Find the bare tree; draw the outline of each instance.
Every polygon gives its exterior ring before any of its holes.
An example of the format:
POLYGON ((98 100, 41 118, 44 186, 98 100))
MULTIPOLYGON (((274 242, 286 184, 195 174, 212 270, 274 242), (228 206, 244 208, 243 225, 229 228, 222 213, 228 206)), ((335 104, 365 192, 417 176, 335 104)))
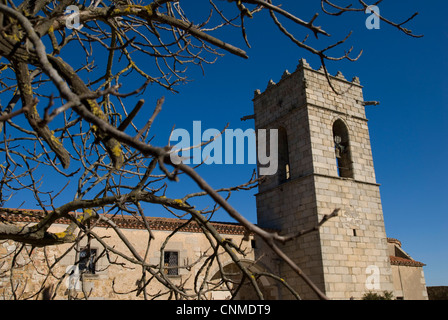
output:
MULTIPOLYGON (((220 207, 249 231, 259 236, 309 284, 320 298, 327 298, 281 250, 281 244, 316 229, 319 225, 295 235, 283 236, 262 229, 251 223, 226 201, 232 192, 256 187, 260 178, 253 176, 243 185, 214 190, 190 165, 172 163, 170 156, 171 146, 156 146, 151 143, 151 128, 164 103, 164 97, 160 98, 145 126, 139 128, 132 122, 146 101, 137 99, 151 82, 172 91, 187 80, 187 66, 195 65, 201 68, 214 63, 225 52, 247 59, 246 51, 211 35, 215 30, 226 29, 240 33, 249 47, 245 25, 262 11, 267 11, 279 32, 310 54, 318 56, 330 81, 325 65, 329 61, 356 60, 360 55, 352 56, 352 47, 343 56, 331 56, 330 51, 345 44, 350 35, 322 49, 308 44, 308 33, 316 38, 329 37, 329 33, 316 24, 318 13, 306 21, 272 0, 186 1, 165 0, 141 1, 71 1, 32 0, 20 1, 0 0, 1 99, 8 104, 1 105, 0 130, 3 134, 0 147, 2 156, 0 194, 2 216, 0 222, 0 240, 12 240, 22 244, 14 253, 31 248, 62 244, 75 244, 84 237, 94 238, 103 244, 102 255, 117 254, 142 268, 142 279, 135 287, 138 294, 145 291, 150 279, 162 283, 175 298, 203 298, 203 291, 199 290, 193 295, 181 286, 175 285, 161 272, 163 265, 149 265, 122 233, 110 216, 125 214, 145 222, 143 205, 161 206, 174 215, 187 218, 187 223, 196 223, 203 229, 210 241, 210 252, 201 262, 204 270, 214 260, 219 261, 219 252, 223 251, 232 257, 246 281, 250 282, 259 297, 263 297, 256 280, 261 274, 255 275, 238 257, 241 247, 224 240, 207 218, 220 207), (10 196, 29 191, 42 211, 28 213, 38 222, 25 226, 11 222, 10 218, 25 211, 7 208, 10 196), (130 255, 118 252, 95 233, 94 225, 99 222, 108 225, 129 249, 130 255), (165 182, 189 178, 202 192, 188 192, 180 199, 171 198, 165 182), (209 209, 199 209, 189 204, 196 198, 206 196, 215 204, 209 209), (61 176, 61 186, 47 186, 41 172, 61 176), (48 230, 59 219, 66 219, 70 224, 64 232, 53 233, 48 230), (74 188, 72 199, 59 206, 55 205, 65 188, 74 188), (132 92, 124 93, 119 89, 129 75, 136 85, 132 92), (70 63, 70 52, 85 56, 85 64, 70 63), (194 11, 199 7, 209 14, 202 18, 194 11), (286 22, 298 27, 288 31, 286 22), (81 216, 75 216, 73 212, 82 212, 81 216)), ((341 7, 328 0, 321 0, 322 11, 333 16, 359 12, 364 13, 368 5, 360 0, 352 5, 341 7)), ((402 23, 395 23, 384 17, 380 19, 410 36, 416 36, 404 26, 414 15, 402 23)), ((47 300, 54 290, 43 282, 42 291, 47 300)), ((234 282, 221 270, 222 282, 234 282)), ((61 259, 48 260, 49 269, 61 259)), ((23 297, 15 291, 14 298, 23 297)), ((277 275, 268 275, 279 281, 277 275)))

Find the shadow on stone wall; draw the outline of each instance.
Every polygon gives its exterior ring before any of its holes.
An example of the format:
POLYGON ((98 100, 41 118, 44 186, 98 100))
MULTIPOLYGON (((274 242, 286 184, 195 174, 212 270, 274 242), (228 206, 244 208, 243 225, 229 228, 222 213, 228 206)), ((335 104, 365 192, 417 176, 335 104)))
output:
POLYGON ((448 286, 435 286, 431 287, 427 287, 428 296, 429 300, 448 300, 448 286))

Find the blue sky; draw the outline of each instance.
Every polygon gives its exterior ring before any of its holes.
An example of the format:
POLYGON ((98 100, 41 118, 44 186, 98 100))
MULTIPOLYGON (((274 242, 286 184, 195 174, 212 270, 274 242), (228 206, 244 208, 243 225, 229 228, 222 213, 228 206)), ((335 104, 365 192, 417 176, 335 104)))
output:
MULTIPOLYGON (((363 49, 363 54, 357 62, 335 62, 328 65, 330 71, 333 75, 340 70, 348 80, 357 75, 364 87, 364 96, 366 101, 374 100, 382 102, 379 106, 368 106, 366 110, 369 124, 377 181, 380 185, 387 235, 401 240, 404 248, 413 258, 427 264, 424 269, 427 285, 448 285, 447 269, 448 261, 448 196, 446 160, 448 156, 448 82, 446 78, 447 67, 448 27, 445 15, 448 10, 448 3, 441 1, 387 1, 380 5, 381 14, 399 23, 418 11, 419 15, 407 26, 418 34, 425 34, 421 39, 411 38, 382 22, 379 30, 369 30, 364 26, 367 15, 359 13, 348 14, 338 17, 331 17, 321 14, 316 22, 331 34, 331 41, 342 39, 352 29, 353 33, 344 49, 354 46, 354 54, 363 49)), ((294 71, 300 58, 305 58, 314 69, 320 66, 319 60, 296 46, 278 32, 272 22, 258 18, 247 21, 249 39, 252 49, 245 48, 239 33, 222 34, 226 40, 247 50, 250 59, 246 60, 227 54, 213 65, 206 66, 204 76, 197 70, 191 70, 192 83, 179 88, 180 93, 172 96, 154 88, 153 105, 159 94, 167 96, 164 108, 158 119, 159 129, 169 123, 175 123, 177 127, 191 130, 193 121, 201 120, 203 129, 212 128, 222 129, 228 123, 231 128, 252 128, 253 120, 242 122, 239 118, 253 113, 252 98, 255 89, 265 89, 269 80, 278 81, 284 70, 294 71)), ((213 165, 199 169, 211 185, 218 188, 245 182, 249 177, 255 165, 213 165)), ((230 202, 247 217, 256 222, 255 190, 232 195, 230 202)), ((319 1, 284 1, 284 8, 307 20, 320 8, 319 1)), ((216 215, 216 220, 228 220, 227 215, 216 215)), ((300 28, 296 28, 300 40, 305 34, 300 28)))
MULTIPOLYGON (((363 54, 357 62, 335 62, 328 65, 331 74, 341 71, 348 80, 357 75, 364 87, 364 99, 381 101, 380 106, 367 106, 367 111, 376 175, 380 188, 387 235, 400 240, 404 248, 414 259, 424 262, 427 285, 448 285, 447 269, 448 261, 448 196, 446 160, 448 156, 448 83, 447 78, 448 24, 445 15, 448 10, 448 3, 444 1, 384 0, 380 6, 381 14, 400 23, 418 10, 420 14, 407 26, 424 37, 420 39, 411 38, 382 22, 379 30, 369 30, 364 26, 367 15, 360 13, 345 14, 339 17, 329 17, 322 13, 315 22, 332 35, 330 42, 338 41, 353 29, 353 35, 342 48, 346 50, 352 45, 355 56, 362 48, 363 54)), ((292 44, 263 14, 246 21, 251 50, 246 47, 238 30, 217 33, 226 41, 245 49, 249 56, 247 60, 227 54, 212 65, 205 65, 205 76, 199 68, 190 67, 189 72, 191 83, 178 87, 179 94, 171 94, 155 86, 145 91, 145 113, 150 114, 158 98, 164 95, 166 99, 162 110, 152 128, 160 144, 166 144, 172 126, 192 130, 193 121, 201 121, 203 130, 210 128, 223 129, 228 123, 230 128, 253 128, 253 120, 242 122, 240 118, 253 113, 252 97, 255 89, 265 90, 269 80, 278 81, 284 70, 294 71, 300 58, 305 58, 313 68, 319 68, 320 62, 316 57, 292 44)), ((239 165, 205 165, 198 170, 214 188, 233 186, 246 182, 255 168, 253 164, 239 165)), ((230 203, 252 221, 256 222, 255 190, 232 193, 230 203)), ((307 21, 320 9, 320 1, 300 1, 285 0, 282 7, 307 21)), ((170 183, 171 191, 180 194, 198 190, 183 176, 180 183, 170 183)), ((299 27, 288 24, 299 39, 303 39, 307 33, 299 27)), ((310 37, 310 42, 322 49, 329 41, 317 42, 310 37)), ((227 215, 221 212, 213 220, 230 221, 227 215)), ((150 209, 147 214, 158 215, 163 213, 150 209)), ((333 55, 342 54, 342 50, 334 50, 333 55)), ((188 8, 197 14, 196 7, 188 8)))

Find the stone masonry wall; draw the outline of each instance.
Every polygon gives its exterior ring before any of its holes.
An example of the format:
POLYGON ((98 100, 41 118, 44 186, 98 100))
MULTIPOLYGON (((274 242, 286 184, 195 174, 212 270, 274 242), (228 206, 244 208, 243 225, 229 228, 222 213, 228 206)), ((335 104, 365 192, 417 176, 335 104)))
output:
MULTIPOLYGON (((280 185, 278 176, 266 176, 264 182, 260 185, 257 197, 257 210, 258 224, 262 227, 277 229, 280 234, 286 235, 302 229, 314 226, 317 222, 317 218, 315 205, 314 180, 310 175, 313 171, 311 144, 309 137, 309 127, 300 124, 308 123, 308 114, 305 103, 306 93, 303 79, 304 73, 299 71, 291 74, 286 71, 283 75, 281 80, 276 85, 271 79, 265 92, 261 93, 256 90, 254 99, 255 121, 255 129, 277 129, 282 126, 287 133, 290 169, 290 179, 280 185)), ((288 243, 282 248, 288 255, 296 261, 307 275, 323 290, 324 286, 319 242, 313 234, 288 243)), ((261 262, 274 272, 279 273, 287 282, 295 288, 303 298, 315 298, 315 295, 291 269, 283 264, 279 265, 275 257, 265 256, 269 249, 257 248, 258 255, 264 257, 261 262)), ((280 299, 288 299, 293 298, 289 291, 280 286, 278 295, 280 299)))
MULTIPOLYGON (((141 278, 142 272, 141 266, 132 263, 110 251, 108 257, 104 256, 98 260, 95 274, 85 274, 76 286, 77 275, 73 273, 73 266, 76 261, 76 250, 87 243, 83 239, 77 247, 67 244, 42 248, 34 248, 30 255, 31 247, 26 246, 19 252, 22 245, 11 241, 0 241, 0 300, 21 299, 38 299, 42 296, 38 294, 42 287, 52 284, 57 293, 56 299, 80 298, 99 299, 143 299, 143 293, 136 297, 136 282, 141 278), (57 262, 52 268, 52 272, 48 273, 48 267, 54 264, 57 258, 57 262)), ((177 251, 179 255, 179 276, 167 276, 174 283, 178 285, 184 283, 185 287, 193 288, 193 282, 197 273, 200 273, 200 264, 193 263, 202 257, 202 262, 210 251, 210 245, 205 235, 199 232, 178 232, 170 240, 165 247, 165 251, 177 251), (183 267, 192 265, 188 268, 183 267)), ((154 238, 151 243, 151 249, 146 253, 149 233, 145 230, 135 229, 121 229, 126 238, 134 246, 141 257, 147 256, 147 263, 156 267, 160 262, 160 247, 167 237, 172 231, 153 230, 154 238)), ((108 246, 132 258, 132 254, 111 228, 97 227, 94 232, 101 236, 108 246)), ((243 234, 226 234, 222 236, 238 245, 241 244, 247 255, 240 259, 250 261, 254 259, 250 238, 243 240, 243 234)), ((155 280, 147 288, 149 293, 154 294, 167 290, 155 280)), ((95 240, 91 240, 91 248, 97 249, 99 255, 103 250, 103 246, 95 240)), ((223 266, 231 265, 232 261, 228 255, 222 254, 221 259, 223 266)), ((62 231, 68 226, 64 225, 56 225, 51 227, 52 232, 62 231)), ((219 272, 218 264, 214 264, 208 276, 212 277, 219 272)), ((167 299, 168 295, 161 295, 158 299, 167 299)), ((202 271, 198 279, 204 279, 202 271)), ((229 292, 223 292, 224 296, 229 292)))
POLYGON ((365 283, 372 271, 378 271, 378 284, 371 286, 380 290, 393 290, 392 279, 379 187, 376 183, 370 140, 361 87, 355 82, 347 82, 340 73, 332 81, 337 91, 344 91, 343 95, 336 94, 330 87, 324 73, 305 68, 305 77, 307 81, 307 96, 309 115, 316 189, 317 206, 320 219, 337 207, 341 209, 339 216, 327 222, 319 231, 322 250, 323 269, 327 294, 331 297, 340 299, 359 298, 371 287, 365 283), (332 129, 334 122, 338 119, 343 120, 349 131, 349 147, 353 169, 353 178, 340 178, 337 172, 332 129))

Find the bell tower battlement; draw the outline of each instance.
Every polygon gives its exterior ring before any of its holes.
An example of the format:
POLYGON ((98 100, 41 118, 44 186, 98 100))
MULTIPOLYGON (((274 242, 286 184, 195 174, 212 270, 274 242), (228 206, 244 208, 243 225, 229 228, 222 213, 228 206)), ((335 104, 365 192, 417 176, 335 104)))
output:
MULTIPOLYGON (((259 187, 259 192, 256 196, 258 223, 261 227, 274 228, 287 235, 314 226, 327 214, 339 207, 340 211, 338 216, 329 220, 316 232, 285 245, 284 250, 322 289, 329 297, 338 299, 359 298, 366 292, 367 271, 373 267, 379 274, 377 281, 381 290, 392 290, 391 272, 379 188, 376 181, 362 89, 358 77, 349 81, 339 72, 334 76, 328 76, 331 80, 331 86, 323 69, 313 70, 305 60, 301 59, 296 71, 292 73, 285 71, 278 83, 270 80, 264 92, 256 89, 253 100, 254 108, 255 129, 278 129, 278 170, 275 175, 267 176, 259 187)), ((277 267, 285 278, 292 277, 293 285, 306 297, 314 297, 288 267, 281 265, 277 267)), ((263 261, 267 265, 274 263, 266 256, 263 261)))

